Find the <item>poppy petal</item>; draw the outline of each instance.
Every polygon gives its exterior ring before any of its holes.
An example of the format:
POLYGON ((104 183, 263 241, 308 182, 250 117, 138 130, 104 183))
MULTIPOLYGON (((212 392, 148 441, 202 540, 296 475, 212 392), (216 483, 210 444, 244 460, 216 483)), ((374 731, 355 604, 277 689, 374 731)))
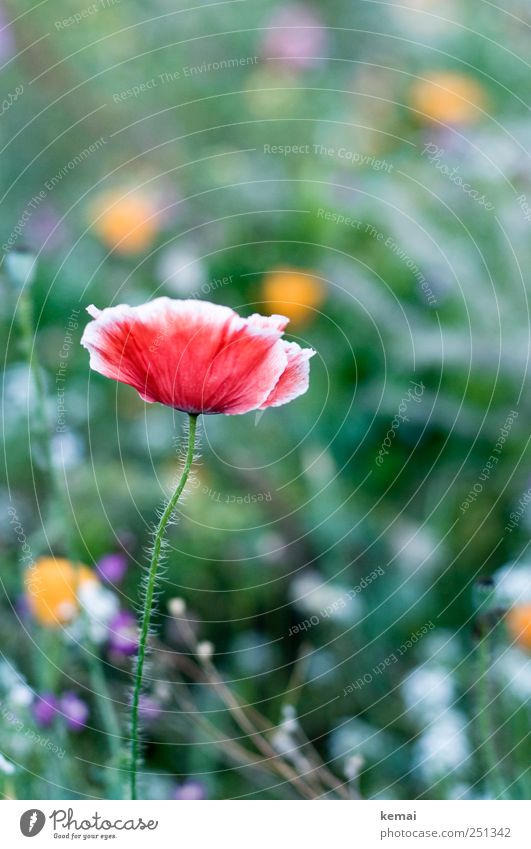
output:
POLYGON ((311 349, 303 349, 296 343, 281 341, 287 356, 287 365, 277 384, 260 409, 279 406, 289 402, 307 391, 309 384, 309 360, 317 353, 311 349))

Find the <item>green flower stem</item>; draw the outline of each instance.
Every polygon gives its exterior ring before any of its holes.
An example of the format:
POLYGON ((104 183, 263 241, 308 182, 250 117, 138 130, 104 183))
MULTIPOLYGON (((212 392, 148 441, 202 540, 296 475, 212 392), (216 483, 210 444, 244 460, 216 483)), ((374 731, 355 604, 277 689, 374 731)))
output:
POLYGON ((488 635, 483 635, 478 646, 479 662, 479 702, 478 723, 483 743, 485 764, 496 798, 507 799, 505 783, 500 773, 499 761, 496 750, 494 739, 494 731, 490 719, 491 702, 489 700, 489 688, 488 675, 490 667, 490 656, 488 635))
POLYGON ((188 445, 182 474, 178 484, 173 494, 170 498, 161 516, 156 530, 144 599, 143 610, 131 712, 130 786, 131 792, 131 799, 135 800, 137 796, 137 773, 139 753, 138 722, 139 703, 142 685, 142 678, 151 617, 165 531, 167 525, 184 490, 193 463, 197 422, 197 415, 189 414, 189 426, 188 445))

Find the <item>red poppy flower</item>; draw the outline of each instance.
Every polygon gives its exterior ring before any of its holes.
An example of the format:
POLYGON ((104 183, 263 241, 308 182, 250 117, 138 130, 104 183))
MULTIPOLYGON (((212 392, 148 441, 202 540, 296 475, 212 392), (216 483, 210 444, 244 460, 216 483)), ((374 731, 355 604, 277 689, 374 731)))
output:
POLYGON ((230 308, 198 300, 178 300, 162 297, 137 307, 122 305, 101 310, 91 306, 87 310, 94 319, 85 329, 81 343, 90 353, 90 367, 105 376, 133 386, 145 401, 158 402, 192 414, 240 414, 286 403, 307 391, 309 380, 309 360, 315 352, 280 338, 289 319, 278 315, 241 317, 230 308))

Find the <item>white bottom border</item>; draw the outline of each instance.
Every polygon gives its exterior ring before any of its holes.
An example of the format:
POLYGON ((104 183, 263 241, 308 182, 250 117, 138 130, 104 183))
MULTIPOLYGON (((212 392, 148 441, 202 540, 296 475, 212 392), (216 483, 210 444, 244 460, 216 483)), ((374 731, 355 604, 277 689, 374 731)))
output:
POLYGON ((287 849, 291 846, 310 847, 328 846, 336 840, 338 846, 366 848, 390 846, 420 847, 455 847, 464 846, 521 849, 531 848, 530 802, 502 801, 422 801, 414 802, 353 801, 349 802, 255 801, 18 801, 3 801, 0 810, 2 826, 1 845, 7 848, 87 845, 124 847, 175 846, 197 847, 228 846, 233 849, 287 849))

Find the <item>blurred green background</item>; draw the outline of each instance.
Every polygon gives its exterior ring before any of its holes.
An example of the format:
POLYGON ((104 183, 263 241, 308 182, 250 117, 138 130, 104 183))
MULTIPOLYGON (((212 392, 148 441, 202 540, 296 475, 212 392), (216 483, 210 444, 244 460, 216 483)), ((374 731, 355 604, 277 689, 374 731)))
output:
MULTIPOLYGON (((109 748, 84 655, 90 651, 80 633, 37 621, 24 596, 24 554, 9 508, 14 509, 32 556, 74 557, 92 568, 107 554, 126 555, 127 573, 107 586, 111 610, 135 611, 155 511, 175 475, 183 415, 142 401, 133 390, 89 372, 87 353, 79 345, 88 305, 138 304, 157 296, 198 297, 231 306, 243 314, 280 312, 291 317, 288 337, 315 348, 309 392, 288 407, 240 417, 211 417, 203 421, 202 456, 179 522, 172 529, 148 688, 156 720, 146 721, 144 796, 178 798, 183 788, 209 798, 291 798, 300 795, 294 784, 238 762, 212 730, 255 750, 211 682, 201 676, 182 627, 213 644, 215 669, 242 702, 267 720, 266 738, 299 775, 317 754, 352 794, 370 798, 528 798, 531 601, 529 490, 529 268, 531 264, 531 126, 528 64, 531 9, 521 0, 437 4, 428 0, 317 3, 224 2, 183 9, 166 0, 53 4, 3 0, 0 12, 3 103, 0 111, 1 267, 0 335, 5 356, 3 386, 4 480, 1 491, 1 600, 0 749, 5 759, 2 793, 20 798, 108 796, 109 748), (20 325, 23 296, 7 272, 5 254, 24 245, 35 254, 33 357, 46 383, 53 456, 64 506, 54 508, 40 443, 44 421, 23 354, 20 325), (42 693, 75 692, 90 710, 81 730, 66 727, 61 711, 43 727, 67 755, 55 758, 15 729, 6 711, 43 734, 35 699, 42 693), (171 598, 186 600, 181 617, 171 616, 171 598), (487 633, 486 658, 478 657, 477 639, 487 633)), ((94 640, 122 734, 126 734, 131 657, 110 649, 103 601, 91 613, 104 629, 94 640)))

